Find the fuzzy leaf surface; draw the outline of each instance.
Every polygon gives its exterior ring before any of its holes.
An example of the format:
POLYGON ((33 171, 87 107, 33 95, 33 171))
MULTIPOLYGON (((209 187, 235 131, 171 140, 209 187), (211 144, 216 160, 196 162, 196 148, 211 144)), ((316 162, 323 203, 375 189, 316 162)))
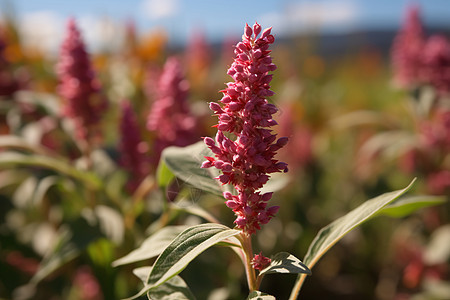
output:
MULTIPOLYGON (((397 199, 409 190, 410 190, 416 180, 414 179, 406 188, 399 190, 383 194, 377 197, 368 200, 350 212, 334 221, 320 230, 310 245, 303 261, 306 266, 311 269, 325 253, 348 233, 359 225, 378 215, 378 212, 397 199)), ((299 274, 295 285, 291 293, 289 300, 296 299, 305 278, 306 274, 299 274)))
POLYGON ((166 226, 144 240, 140 247, 134 250, 125 256, 114 261, 113 264, 114 267, 118 266, 132 263, 152 258, 162 253, 167 246, 183 231, 189 227, 181 225, 182 226, 166 226))
POLYGON ((157 170, 157 179, 158 185, 160 188, 164 188, 168 186, 175 177, 175 176, 172 172, 167 166, 167 165, 164 160, 160 160, 157 170))
POLYGON ((157 287, 181 272, 192 260, 207 249, 214 245, 240 233, 240 231, 232 229, 220 224, 206 223, 189 227, 176 237, 158 257, 148 278, 145 287, 136 295, 131 298, 139 297, 151 289, 157 287))
POLYGON ((413 196, 409 197, 403 197, 391 203, 381 210, 379 211, 378 215, 387 215, 385 216, 400 218, 408 215, 419 209, 423 208, 442 204, 446 202, 446 198, 443 196, 413 196))
POLYGON ((161 161, 164 162, 165 166, 177 177, 196 188, 219 195, 222 195, 223 191, 221 186, 215 178, 219 175, 219 171, 214 168, 203 169, 199 167, 205 159, 204 156, 215 156, 202 141, 186 147, 176 147, 174 146, 166 148, 162 153, 161 161))
POLYGON ((0 168, 29 167, 33 167, 44 168, 55 171, 55 172, 69 176, 76 179, 94 189, 98 189, 101 185, 99 178, 92 173, 78 170, 69 163, 62 160, 56 159, 49 156, 35 154, 27 155, 19 153, 7 151, 0 153, 0 168))
POLYGON ((103 237, 104 237, 99 227, 90 225, 85 218, 79 218, 69 223, 61 229, 59 238, 54 246, 52 251, 47 254, 41 262, 40 266, 37 272, 33 277, 31 281, 32 283, 36 284, 57 270, 77 257, 93 242, 103 237))
MULTIPOLYGON (((154 300, 194 300, 196 299, 192 292, 187 285, 183 279, 179 276, 176 276, 159 286, 151 290, 147 294, 148 298, 154 300)), ((142 267, 133 270, 133 273, 144 283, 145 283, 153 267, 142 267)))
POLYGON ((303 263, 311 269, 315 264, 328 250, 348 233, 356 227, 368 220, 377 215, 378 212, 384 208, 390 203, 397 199, 411 188, 415 180, 404 189, 392 192, 386 193, 365 202, 355 209, 346 214, 320 230, 309 247, 303 263))

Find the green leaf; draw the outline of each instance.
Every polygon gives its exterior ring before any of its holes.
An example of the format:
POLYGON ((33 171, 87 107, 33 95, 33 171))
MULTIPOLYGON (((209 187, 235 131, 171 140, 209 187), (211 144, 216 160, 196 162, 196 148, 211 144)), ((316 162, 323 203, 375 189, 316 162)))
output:
POLYGON ((48 156, 36 154, 27 155, 14 152, 5 151, 0 153, 0 168, 27 167, 37 167, 49 169, 76 179, 94 189, 98 189, 102 184, 98 177, 94 174, 89 172, 79 170, 73 166, 68 162, 48 156))
POLYGON ((132 271, 134 275, 135 275, 145 284, 146 281, 152 269, 152 267, 150 266, 144 266, 146 267, 141 267, 137 268, 132 271))
POLYGON ((275 297, 265 293, 258 291, 252 291, 247 298, 247 300, 276 300, 276 298, 275 297))
POLYGON ((367 156, 367 157, 371 157, 377 154, 382 157, 389 159, 395 159, 416 146, 418 142, 416 136, 407 131, 403 130, 393 130, 384 132, 377 134, 372 137, 361 147, 360 152, 367 156))
POLYGON ((11 198, 15 206, 21 208, 25 208, 30 205, 32 204, 33 196, 35 193, 38 183, 38 179, 34 177, 30 176, 19 185, 14 192, 11 198))
POLYGON ((152 258, 162 253, 166 247, 170 244, 172 240, 176 238, 181 232, 188 228, 188 226, 166 226, 144 240, 140 247, 134 250, 125 256, 113 262, 114 267, 121 265, 128 264, 152 258))
POLYGON ((377 215, 377 212, 384 208, 390 203, 398 198, 409 190, 412 186, 415 180, 404 189, 384 194, 365 202, 355 209, 346 214, 320 230, 311 244, 304 259, 304 264, 308 266, 311 269, 315 264, 328 250, 348 233, 356 227, 368 220, 377 215))
POLYGON ((178 210, 186 212, 190 214, 195 215, 204 219, 208 222, 213 223, 220 223, 220 221, 218 220, 211 214, 207 211, 201 207, 195 204, 190 205, 185 207, 181 207, 177 205, 171 205, 171 209, 174 210, 178 210))
POLYGON ((60 235, 51 252, 48 253, 41 262, 39 269, 30 282, 36 284, 54 272, 80 255, 90 244, 103 236, 99 228, 91 226, 84 218, 80 218, 68 223, 60 229, 60 235))
POLYGON ((240 233, 240 231, 228 228, 228 227, 220 224, 209 223, 192 226, 188 228, 178 235, 156 260, 154 267, 146 283, 156 286, 182 271, 194 258, 210 247, 224 240, 240 233))
POLYGON ((92 224, 98 225, 102 233, 111 241, 118 245, 122 244, 125 233, 125 226, 123 216, 119 212, 112 208, 108 206, 102 205, 96 205, 93 210, 84 209, 83 212, 84 216, 90 215, 90 219, 94 222, 92 224))
MULTIPOLYGON (((149 299, 156 300, 195 300, 195 297, 183 279, 179 276, 176 276, 159 286, 149 291, 147 295, 149 299)), ((139 279, 145 283, 153 267, 139 267, 141 268, 134 269, 133 272, 139 279)))
POLYGON ((423 257, 424 263, 429 266, 434 265, 444 264, 449 261, 450 257, 450 224, 447 224, 440 227, 435 230, 432 234, 430 240, 427 245, 423 257))
MULTIPOLYGON (((368 200, 355 209, 346 214, 320 230, 310 245, 303 261, 310 270, 325 253, 349 232, 366 221, 378 215, 377 213, 405 193, 411 188, 415 181, 415 178, 407 187, 401 190, 383 194, 375 198, 368 200)), ((289 299, 296 299, 305 278, 306 274, 300 274, 289 299)))
POLYGON ((8 187, 12 185, 16 185, 22 183, 25 179, 31 175, 29 173, 22 170, 15 169, 13 170, 9 170, 1 171, 0 174, 0 190, 8 187))
POLYGON ((39 145, 33 144, 29 142, 23 138, 13 135, 2 135, 4 136, 0 136, 0 148, 7 148, 20 150, 24 151, 28 151, 39 154, 45 154, 49 152, 46 149, 39 145))
POLYGON ((289 174, 279 173, 275 173, 271 174, 269 179, 267 183, 259 190, 262 193, 273 192, 281 190, 289 183, 290 179, 291 178, 287 175, 289 174))
POLYGON ((174 173, 167 167, 167 165, 163 159, 161 159, 158 165, 157 172, 157 180, 159 187, 163 189, 167 187, 172 181, 175 177, 174 173))
POLYGON ((184 280, 179 276, 175 276, 164 283, 155 288, 148 291, 147 295, 149 299, 154 300, 194 300, 196 299, 192 292, 189 288, 184 280))
POLYGON ((32 203, 37 206, 38 205, 40 205, 45 197, 45 196, 50 188, 58 183, 60 178, 57 176, 48 176, 40 180, 33 195, 32 199, 32 203))
POLYGON ((163 161, 169 170, 171 170, 175 176, 181 179, 187 183, 199 189, 222 196, 223 190, 220 184, 215 178, 219 175, 219 171, 214 168, 210 168, 204 169, 200 168, 203 161, 205 161, 204 156, 215 156, 202 141, 186 147, 174 147, 174 146, 166 148, 162 153, 161 161, 163 161))
POLYGON ((181 272, 193 259, 207 249, 216 244, 240 233, 240 231, 232 229, 220 224, 209 223, 192 226, 188 228, 176 237, 157 259, 155 263, 144 288, 136 295, 131 298, 139 297, 151 289, 157 287, 181 272))
POLYGON ((378 215, 384 215, 392 217, 400 218, 408 215, 421 208, 423 208, 442 204, 446 202, 446 196, 412 196, 410 197, 403 197, 398 200, 393 202, 378 212, 378 215))
POLYGON ((45 113, 54 116, 58 116, 60 113, 61 100, 54 94, 48 93, 44 93, 32 91, 27 91, 23 90, 18 92, 14 95, 15 97, 15 101, 26 104, 36 106, 45 110, 45 113))
MULTIPOLYGON (((167 182, 171 180, 170 173, 181 179, 190 185, 194 187, 217 195, 222 196, 224 191, 229 187, 228 185, 222 186, 215 178, 220 175, 220 171, 214 167, 205 169, 200 168, 201 164, 205 161, 205 156, 214 157, 214 153, 201 141, 192 145, 185 147, 167 147, 162 153, 160 164, 158 168, 158 182, 160 186, 167 186, 167 182), (170 171, 169 175, 166 169, 170 171)), ((284 174, 278 174, 276 173, 271 175, 269 180, 265 186, 261 190, 262 193, 269 192, 273 192, 281 189, 289 183, 289 177, 284 174)))
POLYGON ((259 273, 259 276, 267 274, 276 273, 285 273, 298 274, 303 273, 311 276, 311 270, 292 254, 285 252, 280 252, 272 257, 270 265, 264 269, 259 273))

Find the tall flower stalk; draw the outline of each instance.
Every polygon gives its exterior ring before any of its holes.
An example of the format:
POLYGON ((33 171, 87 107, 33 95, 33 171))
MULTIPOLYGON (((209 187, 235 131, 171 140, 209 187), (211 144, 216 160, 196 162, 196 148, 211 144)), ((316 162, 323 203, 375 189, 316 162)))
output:
POLYGON ((156 135, 153 148, 154 156, 154 166, 158 163, 162 150, 169 146, 187 146, 197 141, 196 130, 196 125, 197 121, 191 113, 188 104, 188 99, 189 83, 184 77, 181 62, 176 57, 171 57, 166 62, 162 73, 158 81, 156 95, 156 99, 152 106, 147 119, 147 129, 156 135))
POLYGON ((425 42, 424 32, 419 9, 417 6, 411 6, 408 10, 402 28, 395 38, 391 51, 391 57, 394 70, 394 81, 401 87, 415 88, 420 83, 420 75, 423 62, 422 59, 423 49, 425 42))
POLYGON ((215 167, 223 172, 217 179, 223 184, 231 184, 237 193, 224 192, 223 196, 226 200, 226 204, 236 215, 235 224, 242 232, 243 244, 247 262, 247 274, 251 291, 256 288, 255 275, 254 270, 263 270, 271 261, 260 253, 252 258, 251 236, 272 218, 278 210, 279 206, 268 206, 268 202, 271 198, 273 193, 263 193, 259 191, 269 179, 269 174, 276 172, 287 172, 287 164, 277 161, 274 157, 277 151, 287 143, 288 139, 284 137, 277 140, 276 134, 272 134, 271 127, 277 124, 272 115, 277 112, 277 107, 267 101, 267 97, 274 94, 269 85, 273 77, 268 73, 277 69, 270 56, 269 45, 274 42, 274 37, 271 33, 271 27, 261 32, 261 26, 256 22, 252 29, 247 23, 241 41, 235 47, 235 59, 227 73, 235 80, 226 84, 227 88, 223 90, 222 105, 214 102, 210 103, 210 108, 218 116, 217 133, 215 139, 207 137, 203 139, 205 143, 216 156, 204 158, 208 159, 202 164, 202 168, 215 167))
POLYGON ((130 175, 130 179, 127 184, 127 188, 130 193, 135 192, 138 187, 149 172, 150 163, 146 153, 148 146, 143 140, 141 135, 137 118, 137 117, 129 100, 124 100, 121 104, 121 112, 122 114, 120 122, 120 129, 121 137, 119 146, 120 154, 120 162, 124 169, 128 171, 130 175))
MULTIPOLYGON (((97 79, 80 33, 76 25, 75 20, 71 18, 67 24, 66 36, 61 46, 59 60, 57 66, 57 71, 59 78, 58 92, 63 100, 62 114, 73 121, 75 129, 75 140, 82 152, 85 163, 87 169, 91 169, 93 165, 91 154, 94 144, 96 138, 100 137, 100 121, 108 106, 107 98, 102 94, 100 83, 97 79)), ((96 197, 95 192, 91 189, 86 189, 86 198, 89 206, 94 207, 96 204, 96 197)))
POLYGON ((101 92, 101 86, 92 67, 91 62, 80 33, 77 27, 74 19, 70 19, 67 24, 66 36, 61 47, 59 60, 57 66, 57 72, 59 77, 60 83, 58 87, 58 91, 63 100, 63 115, 72 119, 75 124, 76 135, 78 139, 89 144, 99 131, 98 127, 100 120, 108 106, 106 98, 101 92))

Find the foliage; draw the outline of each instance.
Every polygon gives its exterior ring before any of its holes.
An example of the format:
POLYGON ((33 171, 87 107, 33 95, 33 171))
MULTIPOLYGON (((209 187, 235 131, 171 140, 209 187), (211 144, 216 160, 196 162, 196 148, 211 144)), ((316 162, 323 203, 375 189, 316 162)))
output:
MULTIPOLYGON (((273 174, 260 193, 274 193, 271 202, 280 207, 277 215, 250 240, 237 228, 232 228, 234 217, 224 203, 223 192, 233 192, 233 187, 215 180, 223 173, 214 168, 200 168, 204 159, 213 155, 200 138, 215 135, 214 119, 205 100, 215 101, 225 79, 225 69, 231 59, 229 51, 220 59, 197 63, 191 62, 196 47, 178 50, 184 78, 177 78, 181 84, 192 83, 187 105, 195 120, 195 133, 197 142, 187 146, 167 146, 161 154, 156 142, 162 134, 147 129, 148 112, 159 95, 156 87, 172 50, 165 47, 160 35, 152 42, 136 39, 117 53, 94 53, 90 58, 110 104, 89 139, 81 139, 73 120, 61 114, 65 101, 57 92, 58 76, 54 71, 55 59, 44 55, 30 56, 24 50, 20 60, 0 65, 1 72, 16 80, 13 91, 0 97, 0 299, 115 299, 141 296, 153 299, 273 299, 297 299, 300 291, 305 299, 336 298, 392 299, 400 295, 448 298, 448 267, 450 252, 448 248, 449 189, 435 189, 437 175, 449 170, 449 155, 442 141, 430 145, 430 128, 441 128, 442 111, 449 110, 448 98, 428 86, 421 86, 408 93, 392 88, 389 67, 380 51, 362 50, 352 54, 345 53, 335 60, 318 54, 314 37, 298 37, 302 44, 275 42, 271 55, 278 66, 271 84, 276 93, 268 100, 280 107, 274 132, 291 137, 290 141, 277 155, 277 159, 287 162, 290 170, 285 174, 273 174), (136 150, 147 169, 144 177, 133 173, 121 160, 123 134, 136 134, 136 150), (120 132, 121 104, 125 98, 129 101, 138 133, 120 132), (270 264, 256 271, 251 267, 253 250, 269 254, 270 264), (25 84, 18 70, 25 70, 34 78, 25 84), (337 282, 350 282, 344 292, 337 282)), ((21 50, 20 40, 9 37, 5 42, 21 50)))

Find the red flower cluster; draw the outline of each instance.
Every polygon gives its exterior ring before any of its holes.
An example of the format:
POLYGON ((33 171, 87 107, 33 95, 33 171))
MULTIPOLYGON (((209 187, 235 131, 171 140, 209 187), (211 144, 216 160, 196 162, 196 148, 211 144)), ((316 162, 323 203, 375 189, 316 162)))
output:
POLYGON ((121 104, 122 116, 120 124, 120 128, 121 138, 119 146, 121 158, 120 159, 121 165, 130 173, 131 177, 130 181, 128 183, 127 187, 129 191, 134 192, 141 182, 149 172, 149 161, 146 154, 148 146, 142 139, 136 115, 129 101, 123 101, 121 104))
POLYGON ((423 58, 423 64, 421 76, 424 82, 429 84, 436 88, 439 92, 448 94, 450 91, 450 41, 445 36, 439 35, 433 35, 427 41, 424 49, 423 58))
POLYGON ((63 114, 73 119, 76 127, 78 137, 82 139, 86 139, 94 133, 101 118, 108 106, 108 102, 101 92, 100 82, 96 78, 95 74, 92 68, 90 59, 86 51, 85 46, 79 31, 76 26, 74 19, 69 19, 67 26, 67 30, 66 37, 61 47, 59 61, 57 65, 57 72, 59 76, 60 83, 58 88, 58 92, 65 101, 63 108, 63 114))
POLYGON ((275 105, 268 103, 266 97, 274 94, 270 89, 269 84, 273 77, 267 73, 276 69, 269 54, 268 46, 274 42, 274 37, 271 33, 271 27, 261 32, 261 27, 257 22, 252 28, 246 25, 242 41, 236 45, 234 61, 227 73, 236 81, 227 83, 227 88, 223 91, 223 97, 220 101, 224 106, 214 102, 210 103, 210 107, 219 118, 218 129, 215 141, 207 136, 204 141, 216 157, 206 157, 207 161, 202 164, 202 168, 216 167, 224 173, 217 178, 223 184, 232 184, 239 195, 234 195, 228 192, 224 193, 226 205, 234 211, 237 216, 235 222, 238 228, 251 235, 260 229, 261 224, 266 224, 278 210, 278 206, 267 207, 267 202, 272 197, 272 193, 261 194, 258 190, 268 181, 270 173, 287 171, 287 164, 274 159, 276 152, 287 143, 287 138, 276 139, 276 135, 272 134, 270 128, 278 123, 271 116, 278 111, 275 105), (228 138, 223 132, 227 132, 236 136, 235 140, 228 138))
POLYGON ((429 121, 423 123, 421 127, 421 148, 422 154, 429 162, 426 169, 427 177, 427 184, 429 192, 433 194, 439 194, 450 193, 450 170, 445 162, 450 152, 450 110, 437 110, 435 113, 434 118, 429 121))
POLYGON ((422 63, 421 58, 425 42, 422 24, 419 13, 419 8, 416 6, 412 6, 408 9, 405 21, 402 28, 396 37, 393 44, 392 51, 392 64, 394 68, 394 73, 395 80, 400 86, 409 87, 416 85, 419 77, 420 69, 422 63))
POLYGON ((260 254, 254 255, 254 258, 253 258, 251 263, 254 269, 261 271, 262 270, 269 266, 272 260, 262 255, 261 251, 260 254))
POLYGON ((190 111, 187 100, 189 85, 188 81, 184 78, 180 61, 177 58, 173 57, 168 59, 165 64, 164 69, 159 79, 157 87, 156 99, 152 106, 150 113, 147 120, 147 128, 156 135, 154 144, 155 162, 157 165, 161 153, 163 149, 169 146, 187 146, 197 141, 196 132, 197 121, 190 111))
POLYGON ((392 49, 392 64, 394 68, 394 77, 396 82, 401 86, 409 88, 413 88, 423 84, 427 84, 432 86, 440 93, 450 93, 450 41, 445 37, 441 35, 434 35, 426 39, 424 35, 418 7, 414 6, 409 8, 406 20, 401 30, 395 39, 392 49))
POLYGON ((416 147, 407 152, 403 159, 405 172, 410 172, 419 171, 426 179, 428 193, 436 195, 446 194, 450 194, 450 170, 448 162, 450 151, 450 110, 443 107, 438 107, 431 112, 430 119, 420 121, 419 125, 418 140, 416 147))

